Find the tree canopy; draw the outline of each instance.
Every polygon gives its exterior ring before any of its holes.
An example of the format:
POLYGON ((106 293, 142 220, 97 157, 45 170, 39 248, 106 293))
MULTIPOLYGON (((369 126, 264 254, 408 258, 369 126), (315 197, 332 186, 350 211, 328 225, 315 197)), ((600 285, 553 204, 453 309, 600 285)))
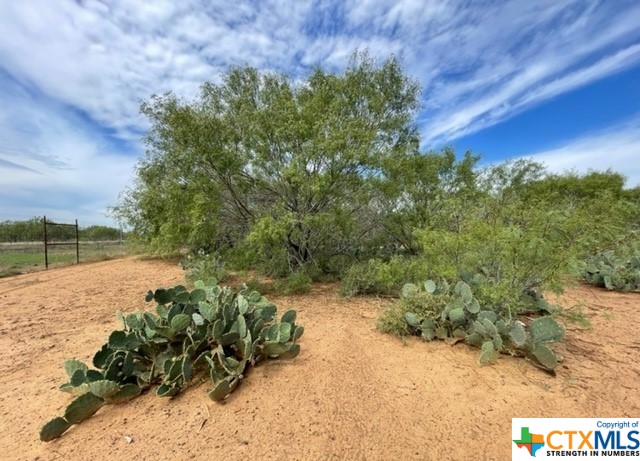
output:
MULTIPOLYGON (((44 229, 42 217, 34 217, 27 220, 8 220, 0 222, 0 242, 8 242, 12 243, 23 242, 40 242, 44 240, 44 229)), ((94 225, 79 228, 79 239, 85 241, 109 241, 120 240, 122 236, 121 230, 112 227, 100 225, 94 225)), ((76 237, 75 228, 66 226, 49 226, 47 230, 49 240, 75 240, 76 237)), ((47 222, 52 222, 48 218, 47 222)))
MULTIPOLYGON (((183 247, 223 253, 239 267, 253 267, 277 276, 302 271, 325 274, 341 274, 355 262, 375 258, 386 260, 393 255, 420 256, 446 272, 471 270, 470 264, 494 264, 496 258, 513 258, 516 250, 541 263, 535 271, 557 274, 571 263, 565 256, 600 250, 612 241, 608 236, 629 232, 639 216, 638 191, 624 189, 624 176, 614 172, 550 174, 541 164, 525 160, 482 167, 479 156, 469 152, 459 157, 450 147, 438 152, 421 152, 415 116, 419 106, 419 85, 405 74, 399 61, 393 57, 377 64, 365 53, 354 54, 344 72, 332 73, 316 67, 304 80, 243 66, 230 69, 217 83, 205 82, 197 99, 185 102, 172 93, 152 97, 140 107, 151 123, 146 156, 138 165, 136 183, 124 193, 113 212, 131 225, 135 234, 158 252, 171 252, 183 247)), ((514 266, 519 286, 537 284, 530 273, 514 266)))
POLYGON ((116 211, 159 248, 171 249, 180 244, 220 249, 242 246, 258 260, 281 269, 294 269, 311 262, 320 263, 336 255, 355 250, 362 235, 373 233, 380 224, 368 208, 372 202, 381 202, 381 189, 376 184, 392 177, 400 159, 419 161, 418 136, 414 118, 418 105, 419 85, 406 76, 397 60, 392 57, 378 66, 366 54, 355 56, 342 74, 329 73, 317 67, 303 82, 294 82, 285 75, 262 73, 252 68, 233 68, 219 84, 203 83, 199 100, 184 102, 171 93, 155 97, 142 105, 142 111, 151 121, 152 127, 147 138, 148 155, 138 166, 138 182, 123 198, 116 211))

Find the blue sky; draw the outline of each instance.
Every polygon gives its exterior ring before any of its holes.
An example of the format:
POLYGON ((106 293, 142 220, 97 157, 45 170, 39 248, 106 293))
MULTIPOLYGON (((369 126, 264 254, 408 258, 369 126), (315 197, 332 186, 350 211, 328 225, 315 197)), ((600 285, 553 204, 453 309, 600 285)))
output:
POLYGON ((543 162, 553 171, 613 168, 626 174, 630 186, 640 185, 640 4, 635 0, 532 0, 521 1, 373 0, 155 1, 39 0, 22 1, 0 0, 0 220, 25 218, 46 214, 60 221, 78 219, 81 225, 114 224, 105 214, 107 207, 116 203, 119 192, 133 183, 135 162, 145 154, 142 138, 148 126, 138 110, 140 101, 169 90, 187 99, 195 97, 203 80, 217 81, 230 65, 251 65, 266 71, 284 72, 298 80, 315 64, 340 72, 355 49, 368 49, 371 55, 382 60, 393 53, 402 57, 406 72, 422 84, 422 109, 418 116, 423 151, 449 145, 482 153, 486 163, 527 156, 543 162))

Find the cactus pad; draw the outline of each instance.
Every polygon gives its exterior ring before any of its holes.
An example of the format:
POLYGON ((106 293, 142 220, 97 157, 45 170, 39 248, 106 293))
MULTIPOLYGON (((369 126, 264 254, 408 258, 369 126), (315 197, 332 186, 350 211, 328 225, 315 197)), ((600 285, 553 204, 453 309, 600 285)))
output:
POLYGON ((103 399, 89 392, 77 397, 67 408, 64 415, 65 420, 72 424, 78 424, 94 414, 105 404, 103 399))
POLYGON ((42 428, 40 432, 40 440, 47 442, 55 439, 59 437, 71 427, 71 425, 68 421, 61 417, 57 417, 45 424, 42 428))

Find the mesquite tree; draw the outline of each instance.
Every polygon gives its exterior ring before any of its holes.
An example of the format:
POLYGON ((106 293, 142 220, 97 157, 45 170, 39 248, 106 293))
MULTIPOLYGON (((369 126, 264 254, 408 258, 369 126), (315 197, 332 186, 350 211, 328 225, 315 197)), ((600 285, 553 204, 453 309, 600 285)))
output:
POLYGON ((382 192, 374 184, 386 176, 386 168, 398 160, 418 155, 418 137, 414 119, 418 104, 419 86, 406 76, 397 60, 391 58, 378 65, 365 54, 356 54, 342 74, 330 73, 317 67, 305 80, 295 82, 285 75, 261 72, 252 68, 234 68, 224 75, 220 83, 204 83, 198 100, 186 102, 171 93, 155 97, 142 105, 142 111, 151 120, 147 156, 139 165, 136 185, 125 193, 115 211, 156 245, 170 249, 181 244, 212 247, 242 247, 252 260, 279 270, 294 270, 309 263, 323 264, 330 257, 350 251, 380 224, 367 207, 382 192))

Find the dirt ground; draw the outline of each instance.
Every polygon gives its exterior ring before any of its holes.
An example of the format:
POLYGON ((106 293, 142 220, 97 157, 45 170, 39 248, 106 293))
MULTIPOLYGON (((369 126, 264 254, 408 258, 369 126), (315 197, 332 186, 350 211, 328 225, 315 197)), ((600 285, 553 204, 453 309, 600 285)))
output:
POLYGON ((280 309, 294 306, 305 329, 300 356, 290 361, 271 361, 257 366, 223 405, 207 399, 208 384, 192 387, 174 399, 161 399, 150 392, 124 405, 108 406, 55 441, 43 444, 38 437, 41 424, 62 413, 72 397, 56 389, 66 378, 61 363, 72 356, 88 362, 112 330, 119 327, 114 310, 130 311, 153 307, 142 300, 147 290, 182 282, 183 271, 175 264, 129 258, 69 267, 0 279, 0 368, 0 443, 2 460, 240 460, 381 460, 404 459, 429 460, 507 460, 511 454, 511 417, 640 417, 640 336, 640 295, 612 293, 587 287, 571 288, 561 301, 567 308, 579 304, 592 324, 591 330, 568 323, 567 340, 558 350, 566 356, 555 378, 524 361, 503 356, 496 365, 481 367, 477 364, 478 351, 463 345, 450 346, 440 342, 403 341, 376 331, 374 323, 384 303, 371 299, 341 299, 332 285, 317 285, 309 295, 272 298, 280 309))

